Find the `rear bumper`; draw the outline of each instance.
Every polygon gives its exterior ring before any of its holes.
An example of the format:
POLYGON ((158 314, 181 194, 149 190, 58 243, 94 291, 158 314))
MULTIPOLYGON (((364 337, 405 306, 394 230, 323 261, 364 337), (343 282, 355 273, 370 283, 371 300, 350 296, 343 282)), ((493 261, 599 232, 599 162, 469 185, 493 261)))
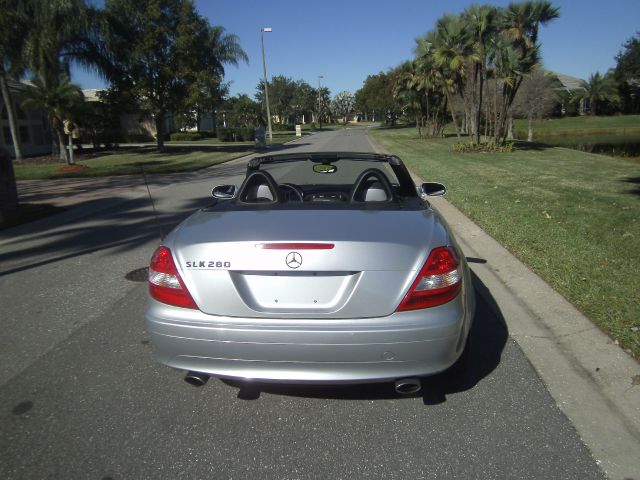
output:
POLYGON ((147 328, 158 361, 173 368, 201 372, 223 378, 252 379, 267 382, 298 383, 352 383, 382 381, 411 376, 431 375, 446 369, 454 363, 461 353, 473 317, 473 301, 465 301, 462 294, 443 306, 418 311, 395 313, 387 317, 359 319, 305 319, 243 318, 212 316, 198 311, 173 307, 150 300, 145 316, 147 328))

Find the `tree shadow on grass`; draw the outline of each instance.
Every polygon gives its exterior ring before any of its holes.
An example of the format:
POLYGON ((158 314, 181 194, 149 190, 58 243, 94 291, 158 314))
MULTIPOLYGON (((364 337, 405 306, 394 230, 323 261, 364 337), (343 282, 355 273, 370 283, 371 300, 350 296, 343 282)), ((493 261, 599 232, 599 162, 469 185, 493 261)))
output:
POLYGON ((469 390, 493 372, 499 364, 508 336, 506 323, 498 306, 488 289, 475 274, 472 274, 476 293, 477 307, 472 332, 472 344, 469 368, 458 374, 447 372, 422 379, 422 390, 416 394, 402 395, 397 394, 391 382, 337 386, 317 385, 293 385, 223 380, 227 384, 238 388, 238 398, 248 400, 257 400, 261 393, 290 396, 329 399, 358 400, 372 400, 421 398, 425 406, 446 402, 446 396, 469 390))
POLYGON ((543 151, 553 147, 544 143, 523 141, 521 140, 513 140, 514 148, 515 150, 524 151, 543 151))
POLYGON ((623 181, 630 184, 635 185, 635 188, 630 189, 632 190, 627 190, 626 193, 627 193, 635 195, 640 196, 640 177, 628 177, 623 180, 623 181))
POLYGON ((123 163, 122 166, 125 167, 137 166, 141 168, 145 168, 149 167, 160 166, 171 164, 171 160, 151 160, 149 161, 135 161, 127 163, 123 163))

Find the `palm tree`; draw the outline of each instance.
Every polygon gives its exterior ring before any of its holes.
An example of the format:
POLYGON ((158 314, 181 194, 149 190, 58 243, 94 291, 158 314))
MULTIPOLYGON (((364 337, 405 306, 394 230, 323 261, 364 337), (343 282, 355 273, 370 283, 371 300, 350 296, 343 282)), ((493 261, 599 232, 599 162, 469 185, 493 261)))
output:
POLYGON ((503 51, 497 53, 497 57, 502 60, 501 72, 512 80, 503 82, 502 95, 502 106, 495 134, 496 141, 505 142, 507 133, 506 127, 512 104, 525 75, 529 73, 539 63, 539 46, 537 42, 539 27, 546 24, 559 16, 559 9, 552 6, 550 2, 545 0, 509 4, 500 14, 498 24, 505 41, 496 46, 503 51))
POLYGON ((87 47, 91 36, 91 11, 87 6, 84 0, 56 0, 40 1, 34 0, 32 4, 33 17, 29 28, 26 33, 26 53, 29 67, 31 71, 43 77, 46 82, 51 85, 64 76, 70 76, 71 61, 75 61, 87 68, 94 68, 93 51, 89 52, 87 47))
POLYGON ((473 58, 473 69, 472 100, 473 116, 472 129, 473 139, 476 143, 480 143, 480 128, 484 86, 487 76, 487 58, 488 48, 490 41, 494 36, 497 29, 496 19, 498 10, 494 7, 486 5, 472 5, 465 10, 462 17, 463 22, 467 25, 468 39, 469 43, 474 53, 473 58))
MULTIPOLYGON (((65 152, 63 125, 65 120, 71 120, 81 107, 84 101, 84 97, 79 86, 71 83, 67 76, 62 76, 54 82, 50 84, 42 77, 37 77, 32 80, 32 86, 25 91, 23 105, 32 109, 46 111, 49 122, 57 137, 61 152, 65 152)), ((66 162, 71 164, 69 155, 65 155, 66 162)))
POLYGON ((460 94, 464 98, 464 86, 466 82, 468 61, 472 54, 466 39, 466 28, 460 17, 448 15, 437 21, 435 30, 427 34, 424 40, 420 40, 416 52, 419 59, 421 52, 428 51, 433 57, 433 63, 437 75, 443 85, 443 90, 447 99, 457 136, 460 138, 460 134, 453 101, 453 95, 460 94), (426 42, 421 46, 422 41, 426 42))
POLYGON ((11 0, 0 0, 0 36, 0 89, 6 110, 16 159, 21 160, 22 154, 20 140, 18 135, 16 119, 12 96, 8 86, 8 78, 18 78, 25 70, 23 34, 26 28, 28 16, 23 2, 16 3, 11 0))
MULTIPOLYGON (((49 97, 53 99, 70 90, 69 81, 71 63, 75 62, 90 70, 97 70, 100 58, 98 13, 96 9, 88 7, 84 0, 21 0, 29 5, 31 17, 29 27, 24 34, 25 56, 28 68, 38 79, 34 82, 36 90, 40 90, 40 98, 45 99, 44 89, 49 90, 49 97), (65 81, 67 85, 59 84, 65 81)), ((63 142, 61 140, 62 125, 52 125, 50 126, 58 138, 60 158, 68 161, 63 142)), ((101 67, 107 62, 100 62, 101 67)))
MULTIPOLYGON (((28 16, 25 11, 25 6, 23 2, 17 3, 13 0, 0 0, 0 52, 0 90, 7 115, 14 151, 15 158, 19 160, 22 158, 20 139, 18 134, 13 99, 8 84, 9 77, 18 78, 24 70, 24 44, 22 37, 27 25, 28 16)), ((7 152, 0 149, 0 227, 6 224, 18 217, 19 201, 12 161, 7 152)))
POLYGON ((212 62, 218 66, 218 73, 224 77, 224 65, 229 65, 238 66, 241 61, 248 63, 248 57, 246 53, 240 45, 238 36, 234 34, 226 33, 224 27, 215 25, 217 26, 210 26, 208 32, 209 36, 208 41, 210 52, 212 55, 212 62))
POLYGON ((595 116, 598 112, 598 105, 603 102, 617 102, 619 99, 617 84, 612 73, 610 72, 604 75, 597 72, 589 77, 588 81, 581 81, 582 90, 575 93, 572 101, 588 100, 589 104, 590 114, 595 116))

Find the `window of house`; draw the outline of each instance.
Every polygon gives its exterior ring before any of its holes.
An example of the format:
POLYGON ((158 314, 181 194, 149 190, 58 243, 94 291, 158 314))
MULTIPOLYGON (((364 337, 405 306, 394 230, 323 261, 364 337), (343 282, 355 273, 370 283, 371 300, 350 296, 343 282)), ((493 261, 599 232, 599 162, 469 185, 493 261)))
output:
POLYGON ((30 139, 29 130, 28 126, 27 126, 21 125, 23 126, 19 126, 19 134, 20 142, 23 143, 30 143, 30 139))
POLYGON ((43 145, 46 143, 44 137, 43 129, 41 125, 32 125, 33 141, 34 145, 43 145))
POLYGON ((2 130, 3 132, 4 138, 4 142, 6 146, 13 145, 13 143, 12 138, 10 130, 8 126, 4 126, 2 130))

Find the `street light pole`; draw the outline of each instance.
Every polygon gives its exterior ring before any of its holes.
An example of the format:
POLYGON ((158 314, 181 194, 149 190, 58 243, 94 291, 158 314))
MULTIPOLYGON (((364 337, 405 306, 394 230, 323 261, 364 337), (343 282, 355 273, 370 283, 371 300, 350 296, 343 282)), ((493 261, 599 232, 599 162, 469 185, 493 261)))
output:
POLYGON ((271 144, 273 139, 272 134, 272 130, 270 110, 269 102, 268 89, 267 79, 265 58, 264 49, 264 32, 272 32, 272 27, 266 27, 261 29, 261 42, 262 52, 263 74, 264 86, 267 112, 268 130, 269 141, 271 144))
POLYGON ((323 77, 324 78, 321 74, 318 77, 318 113, 319 127, 321 131, 322 129, 322 118, 321 120, 322 110, 321 100, 320 81, 323 77))

